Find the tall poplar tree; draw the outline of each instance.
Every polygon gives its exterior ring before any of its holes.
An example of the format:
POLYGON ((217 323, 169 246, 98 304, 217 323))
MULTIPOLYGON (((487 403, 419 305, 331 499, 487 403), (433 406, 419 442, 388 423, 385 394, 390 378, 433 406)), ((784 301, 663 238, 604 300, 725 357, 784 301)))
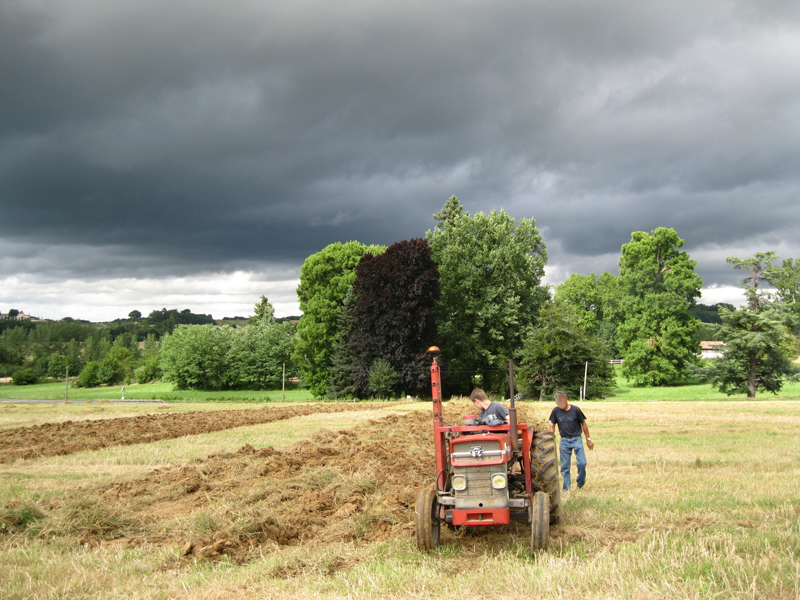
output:
POLYGON ((700 345, 693 337, 700 323, 689 312, 700 295, 701 279, 694 271, 695 261, 691 260, 687 252, 680 250, 684 242, 673 229, 660 227, 650 232, 633 232, 631 242, 623 245, 618 283, 622 296, 620 301, 625 320, 618 328, 618 342, 624 361, 622 371, 638 385, 660 385, 676 382, 685 376, 687 367, 697 360, 700 345))

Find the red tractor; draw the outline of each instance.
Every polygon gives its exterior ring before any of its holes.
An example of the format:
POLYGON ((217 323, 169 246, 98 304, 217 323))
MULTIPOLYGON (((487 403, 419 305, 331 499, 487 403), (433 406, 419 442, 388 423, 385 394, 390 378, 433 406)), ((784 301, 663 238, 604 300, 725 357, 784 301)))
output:
POLYGON ((511 520, 528 522, 531 526, 531 553, 547 549, 549 539, 549 526, 558 522, 561 516, 560 492, 557 455, 554 434, 518 423, 514 402, 513 363, 509 363, 510 398, 509 423, 497 426, 477 425, 444 425, 440 370, 437 360, 438 348, 432 347, 429 351, 433 356, 431 371, 436 462, 435 485, 420 490, 416 498, 415 523, 417 545, 421 550, 430 551, 439 545, 441 523, 456 527, 493 527, 508 524, 511 520))

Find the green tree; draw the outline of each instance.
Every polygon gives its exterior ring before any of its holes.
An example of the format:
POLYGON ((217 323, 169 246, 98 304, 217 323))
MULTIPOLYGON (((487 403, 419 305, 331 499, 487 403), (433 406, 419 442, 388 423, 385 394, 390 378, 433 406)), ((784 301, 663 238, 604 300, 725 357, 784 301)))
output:
POLYGON ((584 330, 579 317, 568 306, 552 303, 544 308, 536 325, 525 338, 518 363, 517 378, 522 387, 530 393, 538 393, 540 400, 558 389, 575 391, 582 388, 588 361, 587 398, 598 398, 611 392, 614 387, 614 373, 609 361, 608 351, 602 340, 584 330))
POLYGON ((160 365, 160 350, 155 335, 151 333, 145 338, 142 356, 143 364, 135 369, 135 376, 138 383, 146 383, 160 379, 163 375, 160 365))
POLYGON ((351 287, 344 299, 343 305, 338 318, 338 327, 337 336, 334 342, 331 357, 331 363, 329 368, 330 376, 328 382, 326 397, 333 400, 338 399, 353 398, 356 393, 354 371, 356 367, 356 357, 348 342, 355 327, 354 309, 355 305, 355 295, 351 287))
POLYGON ((83 366, 83 362, 81 356, 81 350, 80 343, 74 338, 68 343, 67 348, 66 356, 69 369, 69 373, 73 376, 79 374, 83 366))
POLYGON ((696 362, 700 347, 694 336, 700 323, 688 312, 700 295, 701 279, 694 271, 696 261, 690 260, 688 253, 680 250, 684 243, 672 228, 657 228, 650 234, 643 232, 634 232, 630 243, 623 245, 620 263, 619 285, 623 294, 621 305, 626 317, 617 330, 618 340, 624 360, 623 372, 638 385, 661 385, 675 382, 686 375, 688 366, 696 362))
POLYGON ((114 385, 123 381, 125 374, 125 369, 121 362, 112 355, 110 353, 100 362, 97 375, 100 382, 109 385, 114 385))
POLYGON ((294 376, 295 370, 291 361, 295 328, 290 322, 277 323, 266 318, 236 330, 232 339, 231 348, 228 359, 231 368, 237 372, 239 379, 243 384, 261 389, 280 389, 282 382, 284 364, 287 368, 287 377, 294 376))
POLYGON ((774 272, 771 264, 777 257, 774 252, 760 252, 746 259, 730 257, 725 260, 738 269, 745 269, 748 275, 739 282, 748 301, 746 306, 731 310, 722 307, 720 313, 723 323, 719 330, 725 345, 723 356, 715 360, 710 369, 712 384, 726 394, 746 393, 748 398, 754 398, 758 390, 776 393, 781 389, 785 377, 792 375, 796 370, 791 361, 795 352, 793 341, 788 326, 792 319, 790 310, 779 301, 772 301, 762 287, 774 272))
POLYGON ((135 322, 133 323, 136 324, 142 318, 142 314, 141 312, 137 310, 132 310, 128 315, 129 319, 130 319, 135 322))
POLYGON ((55 353, 50 355, 48 362, 48 368, 47 375, 52 378, 57 379, 62 379, 66 376, 67 358, 63 355, 55 353))
POLYGON ((100 382, 109 385, 114 385, 121 382, 130 376, 133 371, 134 358, 129 348, 124 345, 125 341, 122 337, 117 338, 118 344, 113 346, 99 364, 98 375, 100 382))
POLYGON ((93 345, 93 350, 90 359, 99 362, 104 358, 110 350, 112 346, 112 342, 109 338, 104 336, 99 339, 96 344, 93 345))
POLYGON ((155 335, 151 333, 147 335, 144 341, 143 350, 143 358, 147 359, 153 356, 157 356, 159 353, 159 343, 155 335))
POLYGON ((588 275, 582 275, 574 273, 555 288, 554 300, 556 304, 565 305, 569 307, 577 320, 576 324, 579 329, 587 334, 595 334, 603 318, 601 296, 596 275, 592 273, 588 275))
POLYGON ((264 322, 270 324, 275 321, 274 307, 268 300, 266 296, 262 295, 254 307, 254 316, 250 318, 250 323, 255 323, 264 322))
POLYGON ((218 327, 210 325, 178 327, 162 339, 160 363, 166 381, 172 382, 179 389, 219 390, 234 387, 238 384, 238 374, 230 367, 229 356, 235 331, 228 326, 218 327))
POLYGON ((455 392, 469 393, 473 375, 482 377, 484 387, 490 390, 504 381, 498 374, 521 346, 524 334, 533 324, 548 292, 541 284, 547 259, 546 248, 533 219, 516 220, 502 210, 461 217, 427 233, 435 261, 439 267, 441 295, 436 308, 437 321, 442 344, 443 376, 448 378, 455 392))
POLYGON ((96 361, 88 361, 80 373, 78 377, 77 383, 79 387, 96 387, 100 384, 99 371, 100 363, 96 361))
POLYGON ((795 369, 790 359, 789 337, 785 322, 785 316, 778 305, 766 303, 755 309, 749 306, 742 307, 731 311, 723 308, 721 314, 723 321, 721 331, 725 346, 722 357, 714 360, 711 369, 711 377, 712 385, 728 395, 746 393, 748 398, 755 398, 758 390, 776 393, 781 389, 785 377, 792 375, 795 369))
MULTIPOLYGON (((796 317, 800 317, 800 259, 784 259, 781 267, 773 266, 766 274, 767 281, 776 288, 779 301, 791 311, 796 317)), ((794 325, 800 324, 800 319, 798 319, 794 325)), ((797 327, 793 330, 797 333, 797 327)))
POLYGON ((381 246, 367 246, 355 241, 344 243, 335 243, 308 257, 301 268, 300 281, 297 291, 300 307, 303 314, 297 327, 297 337, 295 341, 294 362, 300 368, 303 380, 315 397, 324 397, 330 375, 329 369, 333 344, 337 334, 338 316, 347 292, 355 280, 355 268, 365 253, 376 255, 386 250, 381 246))
POLYGON ((155 356, 144 360, 143 364, 135 369, 134 372, 135 378, 138 383, 146 383, 155 381, 161 378, 163 374, 161 369, 159 357, 155 356))
POLYGON ((597 333, 607 346, 612 356, 621 357, 618 332, 619 327, 625 320, 626 315, 624 305, 625 294, 619 278, 605 271, 598 279, 597 287, 601 305, 603 319, 599 324, 597 333))
POLYGON ((444 229, 445 224, 455 225, 456 221, 463 216, 469 217, 469 213, 465 211, 463 207, 456 196, 451 196, 445 204, 440 212, 434 214, 433 217, 437 222, 436 229, 444 229))
POLYGON ((38 376, 32 368, 24 368, 16 371, 12 377, 12 383, 15 385, 31 385, 37 383, 38 379, 38 376))
POLYGON ((28 333, 26 329, 22 327, 17 327, 5 330, 0 338, 3 347, 4 361, 12 365, 22 365, 25 361, 26 356, 29 354, 28 349, 28 333))
POLYGON ((763 288, 763 284, 768 283, 768 278, 773 269, 772 261, 778 258, 776 253, 771 251, 757 253, 752 257, 741 259, 734 257, 730 257, 726 258, 726 262, 731 263, 735 269, 742 269, 747 272, 747 276, 740 281, 740 287, 744 288, 747 299, 751 309, 757 310, 761 301, 768 301, 768 294, 763 288))
POLYGON ((377 359, 370 368, 368 374, 369 386, 374 395, 379 398, 384 399, 389 398, 399 381, 399 377, 389 361, 382 359, 377 359))

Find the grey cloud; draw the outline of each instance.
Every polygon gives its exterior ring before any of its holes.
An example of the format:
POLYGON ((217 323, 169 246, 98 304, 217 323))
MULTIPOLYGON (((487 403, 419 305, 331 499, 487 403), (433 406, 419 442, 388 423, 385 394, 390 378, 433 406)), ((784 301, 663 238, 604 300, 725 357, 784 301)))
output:
MULTIPOLYGON (((581 272, 587 264, 614 271, 619 250, 633 231, 673 226, 698 256, 717 256, 708 248, 779 247, 794 257, 800 254, 791 229, 798 219, 800 15, 794 2, 703 2, 647 3, 570 2, 318 3, 86 1, 38 5, 0 1, 0 237, 21 247, 72 247, 47 259, 76 275, 134 273, 142 277, 294 265, 331 242, 351 240, 385 244, 422 234, 434 224, 430 216, 454 193, 471 212, 503 206, 516 217, 534 216, 545 234, 555 272, 581 272)), ((707 284, 736 282, 736 274, 704 260, 697 265, 707 284)), ((35 272, 36 262, 13 264, 35 272)))

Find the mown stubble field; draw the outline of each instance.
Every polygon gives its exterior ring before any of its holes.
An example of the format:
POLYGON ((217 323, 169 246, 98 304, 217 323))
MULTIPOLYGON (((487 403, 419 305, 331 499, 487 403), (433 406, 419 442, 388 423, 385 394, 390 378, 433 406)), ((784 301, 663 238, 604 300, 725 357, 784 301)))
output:
MULTIPOLYGON (((411 538, 415 489, 434 480, 430 404, 418 402, 351 405, 343 412, 303 411, 303 415, 248 415, 253 425, 167 437, 163 432, 170 419, 151 419, 162 437, 142 444, 125 435, 123 444, 50 456, 16 459, 0 464, 0 598, 442 597, 589 598, 799 598, 800 587, 800 401, 727 402, 584 403, 596 449, 589 453, 589 483, 566 498, 563 523, 552 530, 550 553, 530 558, 527 527, 516 525, 492 533, 468 531, 445 535, 443 546, 431 556, 418 553, 411 538)), ((24 406, 0 406, 3 434, 24 434, 13 427, 32 424, 24 406)), ((53 406, 53 421, 103 419, 88 407, 53 406)), ((551 404, 524 403, 524 418, 541 423, 549 414, 551 404)), ((446 418, 452 421, 470 410, 467 404, 447 403, 446 418)), ((118 423, 91 428, 95 436, 117 429, 118 423)), ((145 410, 159 415, 172 411, 149 406, 145 410)))

